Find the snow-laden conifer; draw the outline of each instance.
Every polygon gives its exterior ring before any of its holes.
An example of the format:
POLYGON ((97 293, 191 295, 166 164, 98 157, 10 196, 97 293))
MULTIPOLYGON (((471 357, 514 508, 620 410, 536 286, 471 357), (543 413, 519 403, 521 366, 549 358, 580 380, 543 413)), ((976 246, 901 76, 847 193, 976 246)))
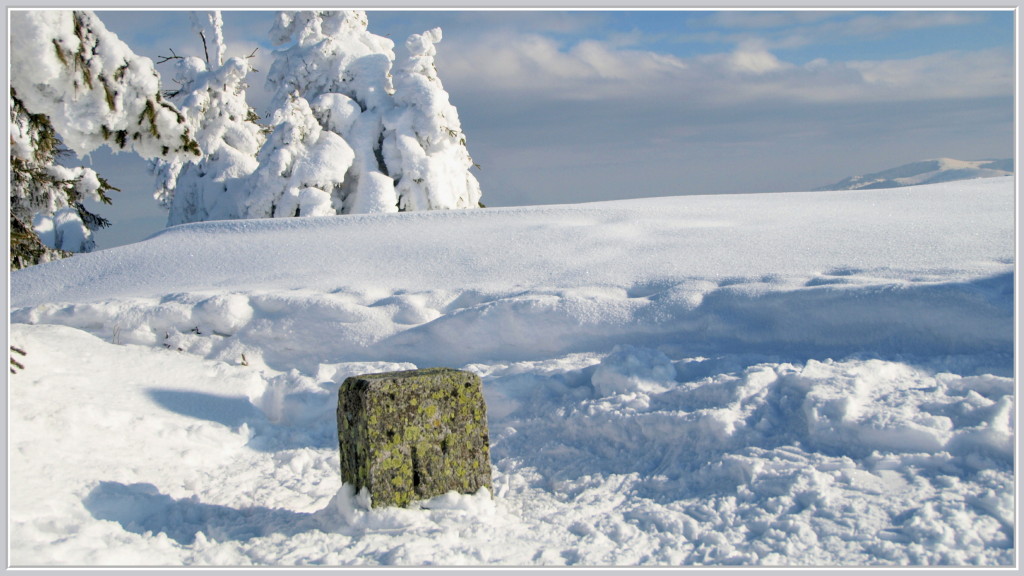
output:
POLYGON ((190 12, 190 19, 193 30, 202 38, 204 49, 204 58, 213 67, 219 67, 223 65, 227 54, 223 33, 223 21, 221 12, 217 10, 208 12, 190 12))
POLYGON ((115 189, 90 168, 57 165, 57 157, 66 152, 46 115, 29 113, 13 89, 10 104, 9 138, 10 144, 10 180, 11 268, 16 269, 65 257, 70 253, 91 251, 96 245, 90 234, 93 230, 107 226, 110 222, 86 209, 83 202, 86 197, 105 203, 111 202, 106 192, 115 189))
POLYGON ((397 211, 397 202, 393 182, 383 164, 380 149, 383 115, 393 107, 390 71, 394 57, 392 40, 368 32, 366 13, 358 10, 280 12, 271 33, 271 40, 279 47, 267 78, 267 87, 275 92, 274 135, 270 137, 259 154, 260 166, 248 188, 251 197, 246 202, 244 217, 310 215, 397 211))
POLYGON ((309 101, 328 93, 342 94, 358 102, 362 110, 385 109, 391 107, 390 94, 392 90, 389 73, 394 59, 394 44, 390 39, 370 33, 366 13, 360 10, 340 10, 336 11, 318 11, 280 12, 270 33, 271 41, 280 48, 275 52, 275 60, 268 73, 267 86, 275 92, 275 102, 279 105, 284 103, 293 92, 297 91, 309 101))
POLYGON ((193 13, 193 29, 203 41, 204 57, 168 57, 176 65, 173 78, 179 87, 168 97, 180 109, 204 154, 201 159, 157 159, 152 166, 157 178, 156 199, 169 210, 168 225, 240 217, 237 196, 245 194, 236 190, 242 180, 257 168, 256 154, 265 139, 256 121, 256 116, 246 101, 246 78, 251 68, 246 58, 235 57, 225 60, 227 50, 223 40, 221 14, 216 12, 193 13))
POLYGON ((321 127, 307 101, 295 93, 273 116, 274 129, 257 155, 259 167, 244 184, 248 193, 240 200, 240 214, 242 218, 254 218, 333 215, 336 211, 333 203, 337 198, 336 194, 345 180, 345 174, 354 157, 352 149, 341 136, 321 127))
POLYGON ((92 11, 44 10, 15 10, 10 13, 10 45, 15 48, 10 55, 10 83, 30 112, 47 116, 65 144, 80 157, 106 144, 116 151, 133 151, 146 158, 174 155, 198 156, 199 149, 180 113, 161 97, 159 77, 151 60, 137 55, 113 33, 109 31, 92 11))
POLYGON ((394 107, 385 117, 383 155, 390 173, 395 180, 400 210, 416 210, 472 208, 479 206, 481 193, 478 181, 468 170, 475 164, 469 154, 456 108, 450 103, 448 93, 444 90, 435 66, 436 44, 442 37, 442 29, 437 28, 410 36, 405 44, 409 56, 397 66, 394 75, 394 107))
POLYGON ((136 55, 90 11, 48 10, 14 10, 10 12, 10 46, 14 49, 9 56, 10 118, 11 267, 19 268, 95 248, 90 232, 109 223, 87 210, 82 201, 87 196, 109 204, 108 191, 114 189, 91 169, 59 165, 56 158, 68 147, 82 157, 105 144, 116 151, 133 151, 147 158, 198 157, 200 150, 182 116, 173 105, 163 100, 159 90, 159 78, 150 60, 136 55))

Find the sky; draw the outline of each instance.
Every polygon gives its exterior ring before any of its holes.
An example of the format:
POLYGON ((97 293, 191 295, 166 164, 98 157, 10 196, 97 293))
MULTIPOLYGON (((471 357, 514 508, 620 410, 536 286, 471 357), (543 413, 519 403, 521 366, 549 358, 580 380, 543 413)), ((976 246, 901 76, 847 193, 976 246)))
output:
MULTIPOLYGON (((368 11, 370 32, 393 39, 400 58, 408 35, 439 27, 444 31, 436 61, 440 79, 458 110, 486 206, 560 204, 654 196, 802 191, 922 159, 946 157, 968 160, 1014 157, 1014 20, 1012 11, 660 10, 478 10, 368 11)), ((151 197, 154 181, 139 158, 100 150, 84 160, 119 189, 112 206, 94 207, 114 225, 95 234, 100 249, 139 240, 163 229, 166 216, 151 197)), ((191 30, 187 11, 98 11, 104 23, 138 54, 158 60, 161 55, 202 55, 202 42, 191 30)), ((229 57, 254 54, 249 101, 265 119, 272 115, 263 79, 274 57, 268 34, 276 12, 225 10, 222 15, 229 57)), ((156 69, 169 79, 172 65, 159 64, 156 69)))

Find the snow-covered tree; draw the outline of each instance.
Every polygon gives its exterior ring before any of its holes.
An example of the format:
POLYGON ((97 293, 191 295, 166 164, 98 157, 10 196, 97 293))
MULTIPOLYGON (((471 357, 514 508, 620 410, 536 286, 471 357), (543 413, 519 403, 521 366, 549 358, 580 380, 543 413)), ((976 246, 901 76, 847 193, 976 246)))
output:
POLYGON ((279 12, 270 33, 272 42, 281 48, 275 52, 275 59, 267 78, 267 87, 275 91, 275 101, 281 105, 294 91, 311 101, 324 94, 333 93, 342 94, 358 102, 363 110, 382 110, 391 106, 390 95, 392 91, 389 72, 395 57, 392 40, 369 33, 366 12, 359 10, 340 10, 336 11, 321 11, 279 12))
POLYGON ((253 217, 386 212, 449 208, 470 208, 479 206, 480 187, 468 170, 472 166, 456 112, 442 87, 433 66, 434 43, 440 40, 440 29, 412 37, 408 44, 412 55, 397 69, 393 85, 394 44, 390 39, 369 33, 366 13, 358 10, 281 12, 270 34, 278 49, 266 83, 275 94, 274 132, 258 155, 260 166, 253 175, 241 217, 253 217), (400 201, 397 181, 404 199, 400 201))
POLYGON ((10 84, 30 112, 47 116, 64 143, 81 157, 105 144, 116 150, 134 151, 146 159, 173 155, 198 156, 200 151, 181 114, 161 97, 159 77, 151 60, 134 54, 128 46, 107 29, 96 15, 89 11, 47 10, 13 10, 10 16, 10 76, 10 84))
POLYGON ((248 193, 240 203, 242 217, 248 218, 334 215, 336 211, 334 202, 340 200, 338 195, 355 155, 352 149, 340 135, 321 127, 307 101, 294 94, 273 116, 274 129, 257 156, 259 166, 245 184, 248 193))
POLYGON ((481 193, 478 181, 469 171, 474 165, 468 151, 456 108, 450 104, 448 93, 444 89, 435 68, 436 43, 442 39, 442 29, 436 28, 421 34, 414 34, 405 42, 409 57, 397 67, 394 76, 394 107, 384 118, 385 125, 383 155, 390 174, 395 179, 400 210, 423 210, 478 207, 481 193))
POLYGON ((392 40, 368 33, 366 12, 356 10, 280 12, 271 31, 271 40, 281 48, 275 52, 275 60, 268 73, 267 87, 275 92, 274 132, 259 154, 260 165, 249 188, 252 197, 246 202, 245 217, 309 215, 397 211, 397 202, 393 182, 382 165, 380 147, 383 114, 393 106, 391 98, 390 70, 394 57, 392 40))
POLYGON ((227 52, 223 34, 223 20, 220 10, 207 12, 190 12, 190 19, 193 29, 202 39, 204 47, 204 60, 214 67, 218 67, 224 64, 227 52), (211 46, 213 52, 212 57, 210 51, 211 46))
POLYGON ((175 64, 174 80, 180 87, 169 95, 169 100, 179 108, 204 154, 199 160, 178 158, 153 160, 152 167, 157 179, 156 199, 169 210, 168 226, 190 222, 240 217, 236 187, 257 168, 256 154, 265 139, 255 113, 247 103, 245 78, 252 69, 246 58, 235 57, 225 60, 227 51, 223 39, 221 14, 216 12, 192 13, 193 30, 203 39, 204 57, 168 57, 175 64))
POLYGON ((107 192, 115 189, 91 169, 82 167, 69 168, 57 164, 57 158, 66 152, 46 115, 29 113, 12 89, 10 105, 10 182, 11 268, 16 269, 65 257, 70 253, 91 251, 95 245, 90 232, 109 224, 107 220, 88 211, 83 204, 83 199, 88 196, 99 202, 110 203, 107 192))
POLYGON ((117 151, 133 151, 147 158, 199 155, 199 149, 180 113, 160 96, 159 78, 150 60, 136 55, 90 11, 46 10, 11 10, 9 26, 11 50, 9 54, 11 170, 11 267, 20 267, 95 248, 90 232, 108 223, 85 209, 81 200, 88 195, 109 203, 106 191, 114 189, 89 168, 60 166, 56 164, 63 145, 82 156, 105 144, 117 151))

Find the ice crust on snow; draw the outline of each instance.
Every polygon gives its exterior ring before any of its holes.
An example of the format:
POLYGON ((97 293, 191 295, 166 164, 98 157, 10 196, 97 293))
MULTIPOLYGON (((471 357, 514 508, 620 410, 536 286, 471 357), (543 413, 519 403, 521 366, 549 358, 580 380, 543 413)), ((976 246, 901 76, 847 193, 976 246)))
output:
POLYGON ((1013 180, 996 178, 892 190, 651 199, 567 206, 192 224, 169 229, 144 242, 11 273, 11 341, 29 352, 11 383, 11 563, 207 565, 1011 565, 1015 556, 1015 382, 1013 378, 1013 180), (346 376, 438 365, 470 370, 481 376, 488 408, 494 495, 442 495, 408 510, 372 508, 339 479, 334 399, 346 376))

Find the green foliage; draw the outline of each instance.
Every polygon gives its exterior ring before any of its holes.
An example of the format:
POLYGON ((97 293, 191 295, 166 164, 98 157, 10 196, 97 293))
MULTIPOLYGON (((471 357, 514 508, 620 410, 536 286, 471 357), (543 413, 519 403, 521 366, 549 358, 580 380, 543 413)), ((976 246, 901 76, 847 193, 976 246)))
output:
POLYGON ((159 137, 159 133, 156 124, 156 109, 152 100, 147 100, 143 110, 139 117, 138 123, 142 126, 144 122, 149 122, 149 132, 155 137, 159 137))
POLYGON ((111 111, 116 110, 116 89, 107 80, 103 75, 98 76, 104 88, 105 99, 108 106, 111 111))
POLYGON ((13 271, 50 260, 63 258, 72 255, 67 252, 51 249, 42 244, 38 237, 31 228, 27 226, 12 213, 10 221, 10 266, 13 271))
POLYGON ((68 67, 68 62, 65 55, 64 51, 56 38, 51 41, 55 48, 56 56, 61 62, 64 67, 68 67))
POLYGON ((80 48, 73 56, 74 65, 81 73, 83 80, 87 87, 91 90, 93 87, 91 71, 85 53, 85 46, 91 45, 88 27, 84 20, 84 16, 82 12, 74 11, 74 31, 80 42, 79 44, 80 48))

